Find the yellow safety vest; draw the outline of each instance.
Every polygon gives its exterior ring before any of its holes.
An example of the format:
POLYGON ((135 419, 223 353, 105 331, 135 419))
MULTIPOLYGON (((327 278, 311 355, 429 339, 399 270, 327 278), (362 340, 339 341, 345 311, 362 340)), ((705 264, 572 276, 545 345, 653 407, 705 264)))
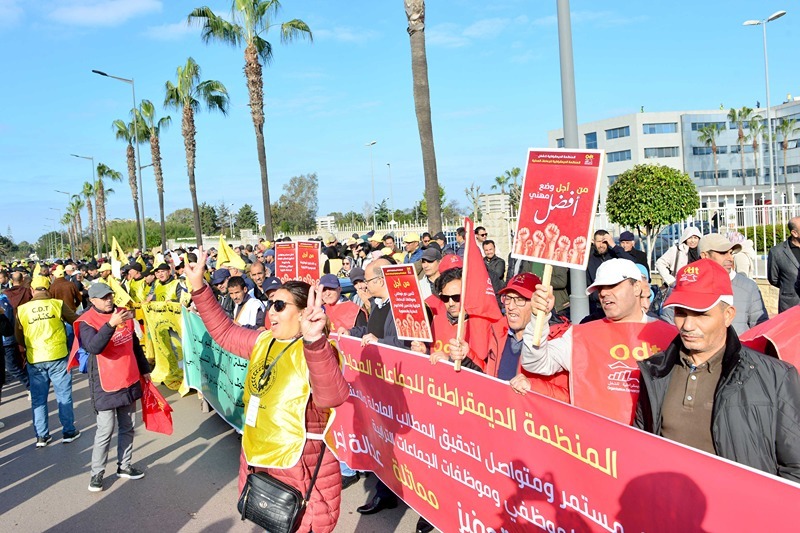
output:
POLYGON ((155 296, 154 300, 162 302, 165 301, 178 301, 177 292, 178 283, 177 279, 173 279, 164 284, 159 281, 154 282, 155 288, 154 292, 155 296))
MULTIPOLYGON (((245 456, 248 464, 264 468, 289 468, 297 464, 301 457, 306 438, 305 412, 311 392, 306 361, 303 352, 302 340, 275 340, 271 331, 265 331, 257 340, 250 359, 243 396, 246 414, 252 397, 257 398, 258 410, 254 426, 245 422, 242 441, 245 456), (264 371, 286 349, 266 376, 264 371)), ((332 423, 335 413, 330 408, 326 432, 332 423)))
POLYGON ((43 299, 30 301, 18 307, 18 318, 24 334, 27 360, 30 363, 37 363, 53 361, 66 357, 68 352, 66 333, 61 317, 63 302, 57 299, 43 299))

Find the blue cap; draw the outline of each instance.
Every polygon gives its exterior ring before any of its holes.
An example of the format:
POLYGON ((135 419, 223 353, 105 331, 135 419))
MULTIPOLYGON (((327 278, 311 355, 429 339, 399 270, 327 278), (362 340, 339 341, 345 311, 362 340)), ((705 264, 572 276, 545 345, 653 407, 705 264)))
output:
POLYGON ((214 271, 211 277, 211 286, 217 285, 222 283, 230 277, 230 273, 228 269, 222 268, 214 271))
POLYGON ((265 293, 271 291, 279 289, 283 286, 279 278, 272 276, 266 278, 262 284, 262 288, 265 293))
POLYGON ((341 287, 339 279, 335 275, 331 274, 326 274, 321 277, 319 282, 322 287, 332 289, 336 289, 341 287))

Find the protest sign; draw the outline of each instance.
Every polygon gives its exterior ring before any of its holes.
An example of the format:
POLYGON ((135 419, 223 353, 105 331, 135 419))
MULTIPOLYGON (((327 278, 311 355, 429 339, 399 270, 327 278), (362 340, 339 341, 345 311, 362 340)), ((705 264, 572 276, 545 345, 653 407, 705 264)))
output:
POLYGON ((599 194, 599 181, 602 174, 603 150, 534 149, 529 149, 520 199, 520 207, 512 254, 514 258, 585 270, 587 264, 592 227, 599 194))
POLYGON ((275 244, 275 269, 274 276, 279 278, 283 284, 287 281, 296 279, 298 271, 297 256, 297 242, 280 242, 275 244))
POLYGON ((784 361, 788 362, 796 367, 800 368, 800 354, 797 349, 797 343, 800 338, 800 330, 798 326, 800 322, 800 306, 795 306, 742 333, 739 337, 742 344, 760 352, 775 356, 784 361))
POLYGON ((184 348, 184 381, 181 387, 181 394, 185 395, 190 388, 202 392, 204 398, 220 416, 238 432, 242 433, 244 421, 244 406, 243 399, 244 387, 249 361, 225 350, 212 339, 200 317, 184 308, 182 312, 182 340, 184 348))
POLYGON ((338 408, 327 438, 339 457, 354 469, 374 471, 391 490, 442 531, 509 533, 539 531, 557 532, 790 531, 797 527, 790 503, 800 498, 800 486, 631 428, 572 406, 532 393, 517 395, 507 383, 469 370, 456 374, 446 362, 431 366, 426 356, 374 343, 362 349, 359 339, 342 336, 338 342, 345 364, 345 376, 350 385, 350 399, 338 408))
POLYGON ((142 309, 144 314, 147 351, 155 357, 155 367, 151 373, 151 380, 156 383, 163 383, 172 390, 177 390, 183 378, 183 373, 177 362, 183 358, 181 342, 181 304, 177 302, 143 302, 142 309))
POLYGON ((319 280, 320 274, 320 252, 319 243, 315 241, 299 241, 297 244, 297 274, 296 279, 313 285, 319 280))
POLYGON ((417 340, 425 342, 433 342, 431 329, 413 264, 387 265, 381 267, 383 273, 391 304, 391 310, 399 338, 405 340, 417 340))

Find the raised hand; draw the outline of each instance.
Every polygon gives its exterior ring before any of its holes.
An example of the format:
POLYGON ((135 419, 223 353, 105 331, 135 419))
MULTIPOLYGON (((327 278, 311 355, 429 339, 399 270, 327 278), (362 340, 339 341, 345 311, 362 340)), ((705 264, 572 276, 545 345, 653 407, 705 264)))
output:
POLYGON ((204 280, 203 276, 205 269, 207 254, 202 247, 198 247, 195 252, 197 256, 197 262, 193 264, 187 262, 185 265, 184 274, 194 291, 199 290, 203 285, 204 280))
POLYGON ((301 331, 304 341, 311 342, 318 340, 324 336, 324 329, 327 322, 327 317, 323 308, 322 295, 322 286, 319 285, 309 290, 306 308, 302 311, 301 326, 301 331))

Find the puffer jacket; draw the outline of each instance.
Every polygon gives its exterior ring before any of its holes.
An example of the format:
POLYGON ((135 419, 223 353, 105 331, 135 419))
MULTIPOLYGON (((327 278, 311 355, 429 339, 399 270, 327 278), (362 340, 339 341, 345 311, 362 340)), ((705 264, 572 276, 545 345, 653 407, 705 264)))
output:
MULTIPOLYGON (((716 455, 777 476, 800 482, 800 380, 797 369, 789 364, 742 346, 733 328, 729 327, 727 331, 726 347, 723 355, 721 377, 715 391, 711 431, 716 455)), ((671 369, 678 363, 682 343, 678 336, 666 350, 638 363, 641 370, 641 388, 634 423, 636 427, 657 435, 661 435, 662 419, 662 406, 669 386, 671 369)))
MULTIPOLYGON (((326 409, 339 406, 349 398, 349 387, 339 367, 335 351, 329 342, 323 338, 313 343, 303 343, 304 353, 308 367, 312 394, 307 406, 305 415, 307 432, 320 434, 324 432, 328 417, 326 409)), ((324 456, 320 471, 298 531, 319 533, 332 532, 338 520, 341 500, 341 476, 339 462, 329 450, 324 456)), ((192 298, 212 338, 225 349, 241 357, 249 358, 261 331, 247 329, 233 323, 217 302, 209 286, 205 285, 192 293, 192 298)), ((294 487, 305 494, 316 466, 323 443, 319 440, 307 439, 300 459, 297 464, 287 469, 255 468, 255 471, 266 471, 272 476, 294 487)), ((242 449, 240 453, 239 488, 240 494, 248 473, 248 466, 242 449)))
POLYGON ((662 256, 657 259, 655 266, 663 281, 667 285, 672 286, 675 281, 675 276, 678 270, 688 264, 688 259, 689 247, 685 242, 688 238, 693 236, 702 237, 700 230, 694 226, 689 226, 684 229, 681 235, 679 243, 670 247, 662 256))

